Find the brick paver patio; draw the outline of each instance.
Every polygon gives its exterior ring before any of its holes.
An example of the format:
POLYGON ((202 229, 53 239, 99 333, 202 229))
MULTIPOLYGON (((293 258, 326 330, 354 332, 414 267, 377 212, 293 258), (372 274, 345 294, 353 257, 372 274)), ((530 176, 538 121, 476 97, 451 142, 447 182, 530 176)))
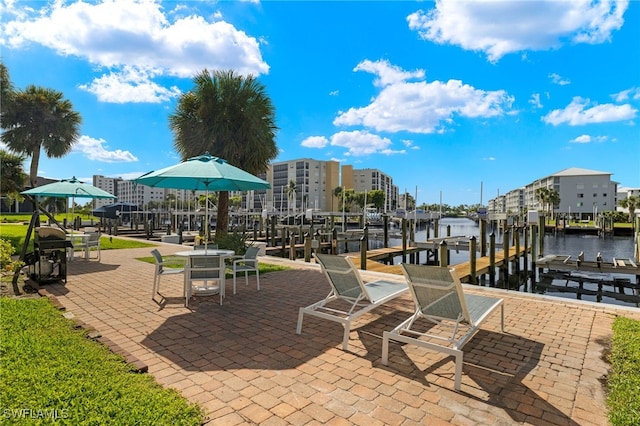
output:
MULTIPOLYGON (((267 425, 331 424, 336 425, 478 425, 532 424, 537 425, 607 425, 607 416, 602 380, 609 368, 602 357, 611 337, 611 324, 617 314, 640 319, 640 310, 518 293, 466 287, 467 291, 496 293, 505 298, 505 335, 499 332, 499 314, 489 320, 466 347, 461 392, 453 391, 454 364, 451 358, 417 348, 391 344, 389 367, 381 366, 381 334, 408 316, 413 306, 409 295, 363 316, 351 333, 349 351, 341 350, 341 325, 306 316, 302 335, 295 335, 298 308, 322 299, 330 290, 317 265, 264 257, 260 261, 293 265, 295 269, 261 276, 261 291, 256 290, 254 276, 246 287, 243 279, 238 281, 238 293, 233 295, 229 285, 223 306, 215 296, 197 298, 185 309, 181 295, 181 276, 162 277, 161 292, 167 299, 160 305, 150 300, 154 266, 135 259, 150 255, 150 249, 102 251, 102 261, 75 261, 69 264, 68 283, 43 285, 74 318, 86 324, 145 364, 158 382, 181 392, 186 398, 205 407, 210 425, 262 424, 267 425)), ((185 247, 165 244, 158 247, 165 256, 185 247)), ((365 278, 375 278, 374 273, 363 273, 365 278)))

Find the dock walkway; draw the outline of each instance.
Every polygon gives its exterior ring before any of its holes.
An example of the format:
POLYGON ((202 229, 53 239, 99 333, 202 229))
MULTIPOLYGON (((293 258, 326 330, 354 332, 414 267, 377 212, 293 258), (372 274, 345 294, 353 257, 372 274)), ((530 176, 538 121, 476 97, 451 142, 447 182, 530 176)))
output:
MULTIPOLYGON (((400 256, 416 254, 427 249, 423 246, 417 246, 407 247, 405 251, 401 245, 392 247, 369 250, 366 253, 366 270, 399 275, 403 274, 400 264, 393 264, 393 259, 400 256), (382 264, 380 261, 386 261, 382 264)), ((460 278, 461 282, 471 282, 471 261, 450 265, 455 268, 460 278)), ((488 273, 490 268, 490 256, 476 257, 476 276, 488 273)), ((516 247, 508 247, 506 259, 509 263, 525 255, 525 250, 522 246, 516 254, 516 247)), ((505 254, 504 250, 495 251, 495 266, 498 267, 504 266, 505 260, 505 254)), ((355 265, 359 267, 361 256, 360 252, 351 252, 344 255, 351 258, 355 265)))

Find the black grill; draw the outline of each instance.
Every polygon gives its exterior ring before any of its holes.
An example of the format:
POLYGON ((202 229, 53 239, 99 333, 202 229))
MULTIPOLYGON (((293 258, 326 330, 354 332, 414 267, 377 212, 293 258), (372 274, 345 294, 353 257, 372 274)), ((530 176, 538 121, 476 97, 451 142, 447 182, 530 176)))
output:
POLYGON ((66 282, 67 266, 67 248, 73 247, 71 241, 67 240, 67 236, 65 232, 59 228, 49 227, 37 227, 34 240, 35 258, 35 262, 31 267, 31 278, 41 283, 46 282, 62 280, 66 282))

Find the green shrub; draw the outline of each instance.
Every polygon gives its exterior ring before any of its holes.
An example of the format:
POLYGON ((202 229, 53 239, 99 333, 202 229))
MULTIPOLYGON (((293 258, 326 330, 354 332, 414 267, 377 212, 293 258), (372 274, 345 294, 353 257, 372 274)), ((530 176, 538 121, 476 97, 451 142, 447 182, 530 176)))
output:
POLYGON ((12 243, 4 239, 0 239, 0 270, 3 274, 6 273, 11 273, 16 270, 22 267, 24 263, 18 260, 12 260, 12 255, 15 254, 16 250, 12 243))
POLYGON ((244 255, 247 247, 248 234, 238 230, 234 230, 221 236, 216 236, 215 242, 217 243, 220 249, 233 250, 236 255, 244 255))

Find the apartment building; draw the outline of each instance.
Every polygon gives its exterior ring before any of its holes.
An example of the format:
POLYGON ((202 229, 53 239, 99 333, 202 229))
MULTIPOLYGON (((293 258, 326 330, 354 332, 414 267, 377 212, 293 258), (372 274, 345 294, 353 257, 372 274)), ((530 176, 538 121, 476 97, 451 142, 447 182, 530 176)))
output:
POLYGON ((93 175, 93 185, 97 187, 113 194, 117 197, 117 200, 95 200, 95 208, 105 205, 111 204, 115 202, 132 203, 142 208, 152 201, 157 202, 161 202, 166 199, 168 191, 181 192, 182 199, 186 199, 189 191, 179 190, 169 190, 162 188, 155 188, 144 185, 137 184, 131 181, 125 180, 121 178, 111 178, 100 175, 93 175))
POLYGON ((373 190, 381 190, 385 195, 385 203, 383 207, 383 212, 393 211, 398 207, 399 193, 398 187, 393 184, 393 178, 377 169, 365 168, 367 169, 354 169, 349 165, 342 166, 342 182, 345 189, 352 189, 356 192, 367 192, 373 190))
MULTIPOLYGON (((640 188, 623 187, 619 187, 617 193, 617 204, 622 200, 632 196, 640 199, 640 188)), ((627 214, 629 213, 629 209, 618 206, 616 210, 627 214)))
POLYGON ((338 209, 338 201, 334 193, 335 188, 340 186, 339 175, 339 163, 335 161, 323 161, 306 158, 272 163, 268 171, 262 178, 270 182, 272 189, 264 191, 254 191, 258 196, 264 195, 264 204, 268 210, 294 214, 303 212, 309 209, 324 211, 333 211, 338 209), (291 192, 289 188, 289 182, 295 182, 295 191, 291 192))
MULTIPOLYGON (((96 187, 112 194, 118 197, 118 184, 122 182, 122 178, 109 178, 102 175, 94 175, 92 179, 92 184, 96 187)), ((93 209, 114 203, 114 199, 94 199, 93 202, 93 209)))
POLYGON ((569 168, 529 183, 522 188, 513 190, 501 196, 489 201, 489 211, 495 213, 507 213, 518 214, 526 210, 542 210, 546 207, 536 198, 536 191, 541 188, 548 188, 554 190, 558 193, 560 201, 553 209, 554 214, 569 214, 575 218, 584 219, 594 218, 598 213, 616 210, 617 198, 617 189, 618 183, 611 180, 612 173, 591 170, 579 168, 569 168))
MULTIPOLYGON (((310 209, 318 211, 338 211, 340 203, 334 191, 339 187, 358 192, 374 190, 382 190, 386 195, 385 205, 382 211, 392 211, 398 206, 398 189, 390 176, 376 169, 355 169, 350 165, 342 165, 336 161, 324 161, 307 158, 272 163, 266 172, 257 175, 271 184, 271 189, 242 192, 242 211, 260 212, 265 210, 285 214, 298 214, 310 209), (295 191, 291 192, 289 188, 291 182, 295 182, 295 191)), ((194 197, 192 191, 148 187, 118 178, 109 178, 96 174, 93 179, 94 186, 109 191, 118 197, 116 201, 136 204, 142 208, 152 201, 159 202, 166 200, 169 195, 173 193, 178 207, 194 197)), ((110 204, 113 200, 108 200, 98 205, 110 204)), ((196 192, 196 196, 202 192, 196 192)))

